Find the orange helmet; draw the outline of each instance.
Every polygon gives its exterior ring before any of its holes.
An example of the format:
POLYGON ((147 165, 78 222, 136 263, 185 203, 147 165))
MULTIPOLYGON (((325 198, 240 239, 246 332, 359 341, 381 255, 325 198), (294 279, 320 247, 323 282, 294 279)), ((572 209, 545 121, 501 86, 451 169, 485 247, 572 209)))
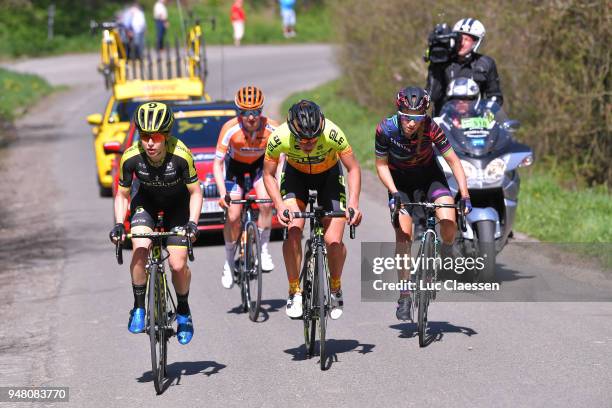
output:
POLYGON ((239 89, 235 97, 235 103, 239 109, 244 110, 261 109, 264 104, 264 96, 262 91, 258 88, 254 86, 246 86, 239 89))

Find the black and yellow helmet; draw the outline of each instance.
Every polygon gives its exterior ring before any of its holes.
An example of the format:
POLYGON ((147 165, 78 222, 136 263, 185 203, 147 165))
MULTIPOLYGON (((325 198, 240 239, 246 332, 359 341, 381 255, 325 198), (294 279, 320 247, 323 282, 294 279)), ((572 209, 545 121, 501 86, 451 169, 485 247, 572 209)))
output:
POLYGON ((146 102, 138 107, 134 114, 134 121, 139 132, 150 133, 160 133, 169 134, 174 123, 174 116, 170 107, 163 103, 159 102, 146 102))

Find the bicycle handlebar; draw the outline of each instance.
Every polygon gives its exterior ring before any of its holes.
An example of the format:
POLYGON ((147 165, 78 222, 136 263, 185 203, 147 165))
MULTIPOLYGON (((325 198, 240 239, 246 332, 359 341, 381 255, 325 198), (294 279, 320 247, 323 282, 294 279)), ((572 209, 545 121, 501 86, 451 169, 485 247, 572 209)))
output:
POLYGON ((400 209, 413 206, 418 206, 423 207, 427 209, 446 208, 452 208, 456 210, 458 217, 458 225, 462 232, 466 232, 467 230, 465 210, 465 206, 463 201, 458 202, 460 203, 454 204, 443 204, 428 202, 414 202, 400 203, 400 205, 396 205, 392 215, 394 221, 396 220, 400 209))
POLYGON ((259 199, 245 198, 247 199, 235 200, 231 200, 230 203, 233 204, 244 204, 253 203, 257 204, 264 203, 270 203, 274 202, 270 199, 259 199))
MULTIPOLYGON (((304 212, 291 212, 288 210, 284 210, 283 215, 288 219, 290 214, 295 218, 315 218, 319 217, 342 218, 346 218, 346 213, 343 211, 324 211, 304 212)), ((353 239, 355 238, 356 229, 356 225, 350 225, 350 238, 353 239)), ((355 213, 353 208, 349 208, 349 219, 352 219, 355 213)), ((283 237, 284 241, 287 237, 286 238, 287 227, 283 231, 283 237)))
MULTIPOLYGON (((158 239, 175 236, 187 236, 185 231, 168 232, 164 232, 152 231, 154 232, 140 233, 132 233, 126 234, 127 239, 137 238, 158 239)), ((116 249, 115 253, 118 264, 121 265, 123 264, 123 258, 122 254, 123 246, 123 242, 118 240, 116 244, 116 249)), ((191 262, 193 262, 195 258, 193 252, 193 244, 190 238, 188 237, 187 241, 188 257, 191 262)))

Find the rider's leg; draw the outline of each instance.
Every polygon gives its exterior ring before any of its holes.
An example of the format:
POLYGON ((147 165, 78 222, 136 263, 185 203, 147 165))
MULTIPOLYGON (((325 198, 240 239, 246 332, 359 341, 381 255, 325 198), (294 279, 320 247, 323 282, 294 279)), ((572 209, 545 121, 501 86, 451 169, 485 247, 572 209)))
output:
MULTIPOLYGON (((440 225, 441 237, 444 244, 448 245, 452 245, 454 242, 457 229, 455 218, 455 209, 451 208, 437 208, 436 211, 436 216, 440 221, 440 225)), ((435 200, 435 203, 442 204, 449 204, 453 205, 454 201, 452 197, 448 196, 442 196, 435 200)))
POLYGON ((331 292, 338 292, 341 288, 341 279, 343 267, 347 253, 346 248, 342 240, 343 235, 346 222, 345 218, 332 218, 328 220, 325 220, 326 229, 324 237, 328 255, 328 262, 330 273, 330 288, 331 292))
MULTIPOLYGON (((289 283, 289 293, 292 294, 300 291, 299 282, 299 275, 302 257, 301 239, 305 221, 304 219, 294 219, 288 227, 287 239, 283 243, 283 255, 286 267, 288 281, 289 283)), ((286 200, 286 204, 290 212, 303 211, 304 205, 298 205, 298 203, 295 199, 286 200)))
MULTIPOLYGON (((227 219, 224 225, 224 229, 223 233, 225 243, 226 261, 232 268, 234 253, 234 244, 238 238, 238 236, 240 229, 240 223, 241 205, 230 205, 227 212, 227 219)), ((238 200, 242 198, 242 188, 237 184, 231 184, 227 183, 229 195, 232 200, 238 200)))
POLYGON ((168 242, 167 249, 169 253, 169 264, 172 275, 172 281, 174 286, 177 299, 177 338, 180 344, 184 345, 190 342, 193 336, 194 331, 190 308, 189 307, 188 300, 191 278, 191 271, 187 264, 187 253, 186 242, 183 241, 189 238, 182 238, 183 242, 168 242))
MULTIPOLYGON (((258 204, 259 209, 258 226, 261 230, 267 230, 267 236, 261 235, 262 251, 264 247, 266 248, 269 241, 270 233, 270 229, 272 221, 272 203, 268 204, 258 204)), ((258 199, 269 199, 269 196, 265 188, 262 177, 256 181, 254 185, 256 193, 258 199)))
MULTIPOLYGON (((413 227, 412 219, 410 215, 406 213, 400 213, 398 218, 399 224, 399 228, 394 228, 395 232, 395 239, 396 243, 395 248, 395 253, 403 258, 405 255, 411 258, 412 231, 413 227)), ((404 281, 408 282, 410 279, 411 271, 409 267, 408 269, 402 268, 398 268, 398 281, 404 281)), ((400 299, 409 296, 409 290, 400 290, 400 299)))

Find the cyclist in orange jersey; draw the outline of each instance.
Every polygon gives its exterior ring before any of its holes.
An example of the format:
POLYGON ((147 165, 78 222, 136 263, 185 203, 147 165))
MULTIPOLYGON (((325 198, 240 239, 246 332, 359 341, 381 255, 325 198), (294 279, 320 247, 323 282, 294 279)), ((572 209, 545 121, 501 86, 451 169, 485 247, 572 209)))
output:
MULTIPOLYGON (((219 202, 222 208, 226 208, 228 216, 224 228, 226 259, 223 270, 222 281, 223 288, 232 288, 234 281, 232 270, 234 259, 234 243, 238 237, 240 226, 241 205, 228 205, 231 199, 241 199, 245 193, 245 174, 249 175, 251 182, 246 188, 254 187, 258 198, 269 198, 262 181, 262 171, 265 152, 269 136, 277 127, 279 123, 262 115, 264 100, 263 92, 259 88, 252 86, 247 86, 239 89, 235 97, 235 103, 240 111, 239 115, 225 124, 221 130, 217 145, 216 155, 213 166, 215 179, 220 196, 219 202)), ((260 210, 258 221, 262 249, 261 258, 263 271, 271 271, 274 267, 268 248, 272 215, 272 206, 268 204, 258 204, 260 210)))

